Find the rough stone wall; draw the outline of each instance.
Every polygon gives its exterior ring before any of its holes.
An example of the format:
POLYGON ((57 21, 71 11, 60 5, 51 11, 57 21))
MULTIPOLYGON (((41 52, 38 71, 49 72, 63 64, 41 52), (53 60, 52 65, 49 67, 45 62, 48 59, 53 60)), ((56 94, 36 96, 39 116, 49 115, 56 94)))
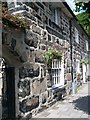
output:
POLYGON ((46 30, 42 29, 41 28, 41 33, 40 35, 34 32, 33 32, 30 30, 26 31, 26 38, 23 40, 26 40, 25 43, 28 47, 29 45, 30 52, 29 57, 30 57, 26 63, 19 69, 19 75, 20 79, 19 84, 19 91, 22 91, 18 93, 21 101, 20 106, 20 111, 25 115, 26 113, 31 111, 35 109, 36 111, 38 110, 34 108, 37 108, 41 106, 46 103, 46 105, 48 100, 48 96, 52 98, 52 94, 50 89, 48 92, 47 88, 49 85, 47 84, 51 84, 52 87, 52 81, 50 79, 50 74, 48 73, 44 55, 45 55, 45 52, 51 48, 55 48, 59 50, 60 52, 61 47, 66 48, 66 50, 69 46, 68 42, 56 37, 53 40, 53 35, 49 34, 46 30), (36 38, 28 37, 32 34, 33 37, 39 36, 35 39, 36 38), (35 99, 35 103, 33 103, 33 99, 35 99), (35 46, 36 41, 37 39, 37 45, 35 46), (58 43, 57 41, 58 38, 58 43), (34 35, 36 34, 36 36, 34 35), (33 41, 35 40, 35 42, 33 41))
MULTIPOLYGON (((17 65, 18 70, 19 68, 19 74, 16 75, 19 75, 15 78, 18 78, 19 76, 19 81, 17 82, 16 89, 18 89, 17 93, 18 95, 19 105, 19 112, 21 115, 22 116, 26 117, 28 112, 29 112, 29 115, 33 110, 37 111, 37 109, 34 109, 39 107, 48 102, 48 97, 52 97, 52 91, 46 88, 50 85, 50 87, 52 86, 52 82, 50 79, 50 75, 46 65, 45 58, 45 52, 51 48, 55 48, 63 52, 63 57, 64 57, 66 50, 64 52, 60 49, 63 48, 68 50, 69 46, 69 43, 65 40, 63 40, 54 36, 54 38, 53 40, 53 35, 50 34, 45 30, 41 28, 40 28, 41 30, 39 34, 36 33, 31 30, 26 30, 26 32, 25 33, 20 31, 18 32, 14 30, 11 30, 8 34, 8 30, 4 30, 2 34, 6 34, 6 36, 2 36, 5 38, 2 40, 6 40, 3 45, 9 46, 11 52, 12 50, 14 54, 15 55, 21 58, 20 59, 22 63, 22 65, 18 67, 17 65)), ((18 102, 17 103, 18 105, 18 102)))
MULTIPOLYGON (((53 82, 51 81, 49 72, 47 69, 46 63, 45 60, 45 52, 49 50, 51 48, 55 48, 59 51, 62 51, 64 60, 64 76, 65 80, 67 80, 71 81, 71 67, 70 52, 71 54, 70 47, 69 39, 70 35, 69 27, 69 21, 67 17, 64 13, 60 14, 62 15, 61 23, 61 27, 59 29, 55 23, 53 23, 50 27, 49 19, 51 19, 51 15, 48 15, 52 12, 50 10, 50 13, 48 7, 45 12, 44 18, 45 17, 47 17, 47 24, 42 21, 38 20, 35 15, 32 17, 31 17, 33 13, 33 12, 29 14, 26 10, 22 13, 21 13, 31 25, 30 26, 30 30, 20 31, 16 31, 12 29, 9 32, 9 29, 4 29, 3 32, 3 44, 9 47, 11 52, 13 52, 14 56, 19 57, 21 61, 22 65, 18 67, 19 72, 19 76, 18 74, 19 80, 16 88, 20 91, 18 92, 19 108, 19 114, 24 117, 26 117, 38 111, 38 107, 39 108, 45 104, 48 104, 48 100, 49 101, 53 99, 52 91, 51 90, 52 84, 53 82), (51 32, 48 31, 46 26, 48 26, 51 28, 49 28, 51 32), (28 17, 24 16, 27 15, 28 17)), ((74 56, 73 61, 73 62, 75 65, 72 66, 75 68, 76 63, 76 61, 74 61, 76 57, 79 59, 80 59, 80 50, 78 53, 78 49, 76 52, 76 44, 73 42, 73 55, 74 56)), ((75 38, 74 34, 74 27, 72 32, 73 34, 73 40, 74 42, 75 38)), ((76 74, 76 70, 75 69, 75 74, 76 74)))
MULTIPOLYGON (((86 47, 86 43, 88 40, 87 36, 86 36, 80 28, 81 27, 76 24, 76 26, 74 22, 73 24, 72 29, 72 36, 73 50, 73 55, 72 53, 73 59, 73 73, 74 79, 77 83, 78 85, 78 82, 80 83, 81 82, 82 84, 83 80, 82 82, 83 78, 83 67, 82 69, 83 65, 82 66, 81 62, 83 59, 88 59, 88 52, 86 47), (77 73, 78 75, 77 66, 77 61, 78 61, 80 65, 79 68, 81 76, 79 81, 78 80, 77 79, 77 73), (78 31, 78 44, 75 39, 76 38, 75 33, 75 32, 75 27, 78 31)), ((88 68, 86 71, 88 72, 88 68)))

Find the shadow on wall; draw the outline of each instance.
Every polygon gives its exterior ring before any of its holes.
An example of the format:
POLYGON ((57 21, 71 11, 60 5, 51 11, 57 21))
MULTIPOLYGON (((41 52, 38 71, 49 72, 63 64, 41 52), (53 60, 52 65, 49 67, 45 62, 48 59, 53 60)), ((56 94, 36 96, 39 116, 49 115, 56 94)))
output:
POLYGON ((81 110, 88 114, 89 116, 90 114, 90 96, 83 96, 85 97, 81 97, 73 101, 74 105, 74 109, 81 110))

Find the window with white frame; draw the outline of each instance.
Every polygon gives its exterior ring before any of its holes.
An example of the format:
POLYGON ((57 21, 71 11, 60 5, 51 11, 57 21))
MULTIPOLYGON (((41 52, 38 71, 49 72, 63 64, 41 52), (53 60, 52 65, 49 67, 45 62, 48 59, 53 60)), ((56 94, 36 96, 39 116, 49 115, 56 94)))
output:
POLYGON ((76 59, 76 72, 79 73, 80 73, 80 60, 76 59))
POLYGON ((55 58, 52 62, 52 78, 54 85, 59 84, 60 84, 60 76, 61 68, 61 64, 60 60, 56 59, 55 58))
POLYGON ((88 41, 86 41, 86 49, 88 52, 88 41))
POLYGON ((79 42, 79 38, 78 31, 75 27, 75 40, 78 44, 79 42))

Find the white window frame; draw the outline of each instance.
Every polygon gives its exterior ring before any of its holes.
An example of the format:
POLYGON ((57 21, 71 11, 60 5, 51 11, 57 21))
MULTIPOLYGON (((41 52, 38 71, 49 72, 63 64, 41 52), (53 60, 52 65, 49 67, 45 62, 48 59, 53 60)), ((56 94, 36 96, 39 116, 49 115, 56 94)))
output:
POLYGON ((59 85, 60 83, 60 78, 61 68, 61 64, 60 60, 56 59, 52 60, 52 72, 53 70, 52 74, 52 78, 54 85, 59 85))
POLYGON ((86 49, 88 52, 89 48, 88 49, 89 45, 88 47, 88 41, 86 39, 86 49))
POLYGON ((80 60, 76 59, 76 72, 79 73, 80 73, 80 60))
POLYGON ((58 26, 58 9, 55 9, 55 22, 58 26))
POLYGON ((75 28, 75 40, 79 45, 79 36, 77 28, 75 28))

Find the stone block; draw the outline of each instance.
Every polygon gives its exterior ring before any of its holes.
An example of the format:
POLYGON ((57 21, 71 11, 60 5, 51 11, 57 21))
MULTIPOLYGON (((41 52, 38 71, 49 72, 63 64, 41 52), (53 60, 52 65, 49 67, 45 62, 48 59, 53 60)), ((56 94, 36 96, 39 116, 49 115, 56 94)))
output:
POLYGON ((38 36, 32 32, 28 30, 27 32, 26 30, 26 36, 25 40, 24 40, 27 45, 33 47, 37 48, 38 40, 38 36))
POLYGON ((71 73, 67 73, 65 76, 65 80, 69 80, 68 81, 72 80, 71 73))
MULTIPOLYGON (((51 42, 50 40, 47 44, 48 44, 48 46, 52 48, 53 44, 52 40, 51 42)), ((54 43, 54 44, 55 44, 56 43, 54 43)))
POLYGON ((33 32, 37 33, 37 34, 41 35, 41 31, 40 27, 36 26, 38 25, 33 24, 31 28, 33 32))
POLYGON ((46 103, 46 96, 44 95, 42 95, 42 104, 46 103))
POLYGON ((25 115, 24 118, 24 119, 28 120, 32 118, 32 113, 29 113, 25 115))
POLYGON ((40 66, 37 64, 36 64, 33 66, 34 70, 34 76, 37 77, 39 76, 40 70, 40 66))
POLYGON ((41 51, 42 50, 46 50, 46 45, 42 44, 40 46, 41 51))
POLYGON ((18 84, 19 92, 19 97, 25 98, 23 97, 30 95, 30 81, 26 79, 22 81, 20 80, 18 84))
POLYGON ((47 36, 47 31, 42 30, 41 34, 43 38, 46 38, 47 36))
POLYGON ((42 23, 39 19, 38 21, 38 25, 42 28, 44 28, 45 27, 43 23, 43 21, 42 23))
POLYGON ((67 67, 70 67, 71 65, 71 60, 69 58, 67 61, 67 67))
POLYGON ((23 67, 19 69, 19 76, 20 78, 31 77, 31 78, 34 77, 34 72, 32 64, 31 67, 29 64, 30 68, 23 67))
POLYGON ((35 62, 44 63, 45 63, 45 61, 44 52, 40 50, 39 50, 35 52, 35 62))
MULTIPOLYGON (((20 56, 20 58, 22 62, 24 62, 28 61, 28 55, 26 51, 22 51, 21 55, 19 52, 20 56)), ((16 49, 16 51, 17 51, 17 50, 16 49)))
POLYGON ((40 44, 44 44, 47 45, 48 43, 46 39, 46 38, 41 37, 40 40, 40 44))
POLYGON ((19 77, 22 78, 28 77, 33 78, 34 77, 38 77, 40 73, 40 66, 37 64, 32 64, 28 63, 26 64, 22 67, 19 69, 19 77))
POLYGON ((35 80, 34 80, 32 84, 32 94, 37 95, 42 93, 45 92, 47 87, 46 82, 46 78, 41 78, 35 80), (41 79, 43 80, 41 81, 40 79, 41 79))
POLYGON ((50 80, 47 81, 47 86, 48 88, 52 86, 52 84, 50 80))
POLYGON ((57 42, 53 44, 53 48, 59 50, 57 51, 61 51, 63 49, 61 45, 60 46, 57 42))
POLYGON ((26 99, 21 102, 20 103, 20 111, 23 112, 23 113, 28 112, 38 107, 39 105, 39 96, 33 96, 31 97, 26 99))
POLYGON ((28 58, 29 62, 33 62, 31 63, 35 62, 35 53, 34 49, 29 48, 31 49, 30 50, 28 54, 30 55, 28 55, 29 57, 28 58))

